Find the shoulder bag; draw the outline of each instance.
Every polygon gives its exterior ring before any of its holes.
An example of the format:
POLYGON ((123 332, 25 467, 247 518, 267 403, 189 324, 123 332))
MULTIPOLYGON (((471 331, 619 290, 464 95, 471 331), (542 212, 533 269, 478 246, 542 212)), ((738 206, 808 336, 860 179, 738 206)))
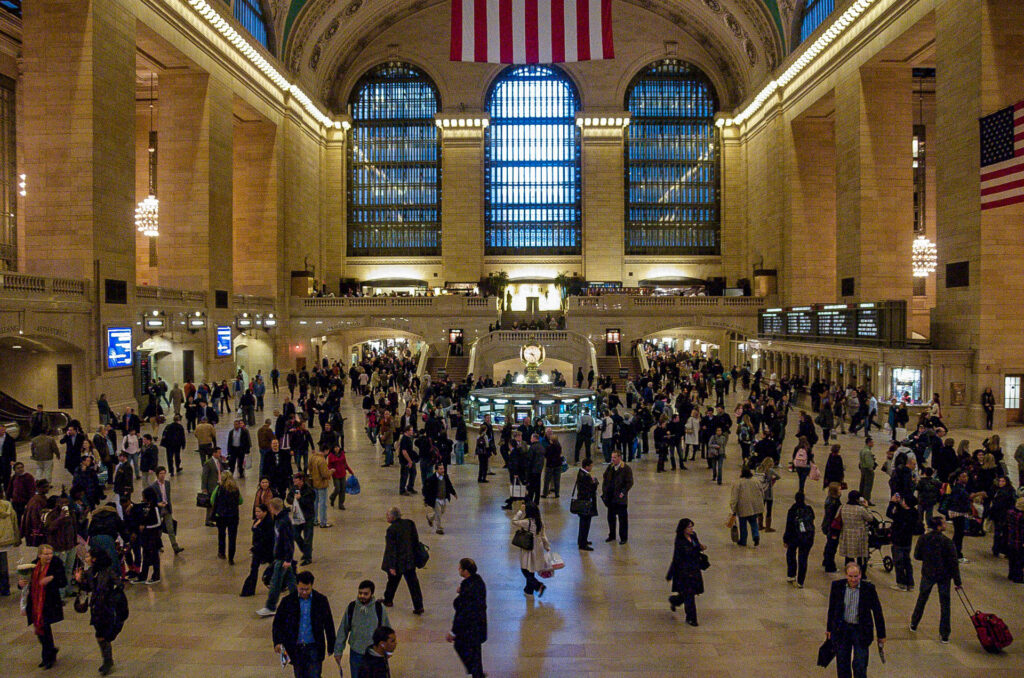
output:
POLYGON ((523 528, 518 528, 512 539, 512 544, 520 549, 528 551, 532 551, 534 547, 534 535, 530 530, 523 528))
POLYGON ((591 517, 597 514, 596 507, 594 499, 587 499, 576 497, 578 482, 578 476, 571 494, 570 509, 570 513, 583 517, 591 517))

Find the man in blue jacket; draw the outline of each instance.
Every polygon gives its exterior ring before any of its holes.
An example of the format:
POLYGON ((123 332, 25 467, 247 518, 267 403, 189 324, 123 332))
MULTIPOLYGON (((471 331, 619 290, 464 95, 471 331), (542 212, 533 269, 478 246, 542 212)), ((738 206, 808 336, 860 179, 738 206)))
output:
POLYGON ((876 626, 879 649, 883 649, 886 638, 884 617, 874 584, 863 580, 860 567, 852 562, 846 565, 846 579, 831 582, 827 621, 827 637, 832 641, 836 657, 837 678, 866 678, 870 645, 874 639, 876 626))

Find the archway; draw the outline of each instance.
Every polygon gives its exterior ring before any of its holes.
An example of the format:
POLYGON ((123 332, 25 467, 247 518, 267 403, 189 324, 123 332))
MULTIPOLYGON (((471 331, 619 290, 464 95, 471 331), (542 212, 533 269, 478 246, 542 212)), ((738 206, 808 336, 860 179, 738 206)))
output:
POLYGON ((63 411, 71 418, 87 422, 90 411, 90 389, 86 355, 82 348, 62 339, 35 334, 0 335, 0 363, 7 368, 0 371, 0 425, 15 423, 25 429, 37 405, 42 404, 44 411, 63 411))

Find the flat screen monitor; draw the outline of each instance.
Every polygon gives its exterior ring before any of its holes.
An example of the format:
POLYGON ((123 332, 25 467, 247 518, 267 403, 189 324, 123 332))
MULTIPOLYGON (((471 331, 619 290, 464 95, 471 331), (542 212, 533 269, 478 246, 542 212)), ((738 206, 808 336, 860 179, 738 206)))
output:
POLYGON ((218 326, 216 334, 216 357, 226 357, 232 355, 232 334, 230 326, 218 326))
POLYGON ((108 327, 106 331, 106 337, 107 369, 114 369, 132 367, 133 355, 132 327, 108 327))

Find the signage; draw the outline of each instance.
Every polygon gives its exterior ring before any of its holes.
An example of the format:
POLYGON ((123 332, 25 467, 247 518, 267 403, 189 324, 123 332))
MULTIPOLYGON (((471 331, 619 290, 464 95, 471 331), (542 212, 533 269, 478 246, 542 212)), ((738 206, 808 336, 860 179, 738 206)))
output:
POLYGON ((106 334, 107 369, 114 369, 131 367, 133 363, 132 353, 133 349, 132 327, 107 327, 106 334))
POLYGON ((232 355, 232 334, 230 326, 218 326, 216 334, 216 357, 226 357, 232 355))
POLYGON ((796 338, 822 342, 857 343, 891 346, 901 346, 906 340, 906 301, 888 301, 850 304, 819 304, 807 306, 768 309, 760 312, 758 329, 761 336, 768 338, 796 338))

